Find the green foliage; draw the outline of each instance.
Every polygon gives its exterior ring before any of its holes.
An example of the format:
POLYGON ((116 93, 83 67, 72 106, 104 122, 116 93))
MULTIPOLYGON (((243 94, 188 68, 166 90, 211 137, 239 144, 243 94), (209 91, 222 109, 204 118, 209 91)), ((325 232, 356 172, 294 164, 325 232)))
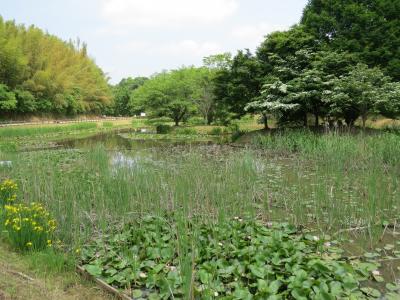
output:
POLYGON ((266 225, 256 222, 239 219, 213 224, 183 222, 174 223, 167 219, 156 217, 147 217, 130 224, 126 224, 121 230, 112 231, 89 244, 82 251, 82 263, 89 273, 119 288, 135 287, 134 294, 146 299, 169 299, 177 297, 189 299, 331 299, 339 298, 358 299, 369 299, 365 294, 375 294, 380 292, 372 288, 362 288, 359 282, 371 277, 377 266, 371 263, 364 276, 359 276, 359 272, 365 272, 365 267, 362 263, 348 262, 340 256, 341 250, 322 238, 298 232, 294 227, 284 224, 266 225), (190 258, 189 265, 191 272, 185 273, 185 263, 181 253, 190 258), (186 275, 190 280, 186 282, 186 275))
POLYGON ((223 134, 223 129, 220 127, 214 127, 207 133, 210 135, 214 135, 218 136, 223 134))
POLYGON ((1 221, 5 223, 5 228, 8 233, 8 239, 12 246, 21 251, 42 250, 52 246, 52 240, 54 231, 56 228, 56 221, 50 217, 50 215, 44 207, 37 203, 31 203, 30 205, 18 204, 5 206, 5 212, 1 221))
POLYGON ((4 21, 0 16, 0 112, 14 113, 13 115, 31 113, 51 113, 59 115, 72 115, 80 113, 99 113, 111 100, 109 89, 105 75, 87 54, 86 44, 65 42, 33 26, 29 27, 18 25, 11 21, 4 21))
POLYGON ((206 122, 203 117, 192 117, 188 119, 187 122, 188 125, 198 126, 202 125, 206 125, 206 122))
POLYGON ((197 135, 198 133, 196 129, 194 128, 187 127, 183 127, 181 128, 175 128, 174 133, 178 135, 197 135))
POLYGON ((14 203, 16 201, 17 197, 17 192, 18 188, 17 184, 13 181, 9 179, 7 179, 0 183, 0 210, 4 208, 5 205, 9 205, 14 203))
POLYGON ((14 93, 9 91, 6 85, 2 84, 0 84, 0 112, 5 113, 5 112, 9 112, 15 109, 17 105, 17 102, 14 93))
POLYGON ((177 126, 183 119, 187 119, 197 110, 193 100, 196 94, 196 80, 197 70, 194 68, 183 68, 183 69, 167 72, 156 75, 139 88, 134 91, 132 97, 138 103, 142 103, 150 113, 152 117, 168 117, 172 119, 177 126))
POLYGON ((159 134, 167 134, 171 132, 172 132, 173 128, 169 125, 165 124, 160 124, 156 125, 156 132, 159 134))
POLYGON ((95 123, 87 123, 83 122, 83 123, 72 124, 68 125, 49 126, 37 127, 4 127, 0 128, 0 137, 18 137, 27 136, 42 135, 52 133, 75 131, 95 129, 98 125, 95 123))
MULTIPOLYGON (((246 114, 245 107, 251 101, 258 96, 261 86, 261 66, 256 57, 247 50, 247 52, 239 51, 230 64, 229 69, 222 69, 218 71, 215 77, 214 82, 215 87, 214 90, 217 101, 217 110, 220 111, 221 116, 223 116, 226 109, 233 114, 233 117, 240 117, 246 114)), ((225 116, 229 116, 226 113, 225 116)))
POLYGON ((395 115, 398 111, 400 100, 393 98, 388 98, 388 95, 394 92, 392 89, 394 85, 386 86, 390 79, 385 77, 379 69, 375 68, 369 68, 363 64, 359 64, 346 75, 333 80, 333 90, 327 93, 327 97, 331 105, 331 110, 334 114, 338 114, 344 117, 347 124, 353 124, 356 119, 361 116, 364 128, 367 119, 369 115, 382 113, 395 115), (388 90, 384 89, 388 86, 388 90))
POLYGON ((130 78, 131 77, 124 79, 117 85, 113 88, 114 101, 113 106, 113 114, 117 116, 124 116, 135 115, 139 114, 145 110, 142 104, 136 102, 132 95, 133 91, 143 85, 147 79, 146 77, 142 77, 130 78))
POLYGON ((41 204, 36 203, 32 203, 29 205, 20 204, 17 200, 17 194, 18 186, 14 181, 7 179, 0 183, 0 216, 1 228, 4 227, 7 233, 7 237, 12 246, 21 251, 32 250, 41 250, 52 245, 52 237, 57 225, 55 221, 41 204))
POLYGON ((398 16, 400 13, 400 5, 399 1, 381 0, 368 1, 348 0, 311 0, 305 8, 301 22, 309 33, 315 37, 316 42, 329 49, 334 50, 347 51, 355 54, 365 63, 373 67, 380 67, 384 70, 386 74, 392 76, 395 80, 400 80, 400 54, 398 50, 400 46, 400 22, 398 16))
POLYGON ((113 122, 103 122, 103 124, 102 124, 104 128, 110 128, 114 126, 113 122))

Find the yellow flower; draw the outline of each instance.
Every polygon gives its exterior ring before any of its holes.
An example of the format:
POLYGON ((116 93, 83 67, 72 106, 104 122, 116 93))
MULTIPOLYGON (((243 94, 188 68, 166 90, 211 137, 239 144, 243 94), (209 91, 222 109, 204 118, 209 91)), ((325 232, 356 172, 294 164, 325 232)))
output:
POLYGON ((32 245, 32 242, 29 242, 25 245, 28 247, 32 247, 33 243, 32 245))
POLYGON ((76 254, 79 254, 81 250, 79 249, 81 248, 77 248, 75 251, 76 254))

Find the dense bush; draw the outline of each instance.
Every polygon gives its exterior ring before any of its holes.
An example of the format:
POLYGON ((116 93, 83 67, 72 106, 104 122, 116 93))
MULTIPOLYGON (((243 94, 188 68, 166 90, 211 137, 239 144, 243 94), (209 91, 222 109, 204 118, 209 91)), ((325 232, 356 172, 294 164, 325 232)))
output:
POLYGON ((170 133, 173 129, 170 125, 163 124, 159 124, 157 125, 156 126, 156 132, 159 134, 166 134, 170 133))

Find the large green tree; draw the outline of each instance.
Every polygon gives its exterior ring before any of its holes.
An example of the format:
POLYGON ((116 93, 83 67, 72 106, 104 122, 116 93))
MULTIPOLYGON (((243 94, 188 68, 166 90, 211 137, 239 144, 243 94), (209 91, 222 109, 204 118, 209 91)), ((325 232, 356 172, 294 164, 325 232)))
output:
POLYGON ((386 0, 310 0, 305 9, 301 22, 308 32, 313 35, 320 44, 329 49, 347 51, 351 53, 357 54, 362 61, 372 67, 377 66, 381 67, 387 74, 400 81, 400 1, 386 0))
POLYGON ((16 115, 30 113, 51 113, 59 115, 68 115, 80 113, 100 113, 103 107, 109 104, 111 100, 111 95, 106 76, 102 71, 88 55, 86 44, 79 42, 66 42, 33 26, 27 27, 17 24, 13 21, 4 21, 0 16, 0 84, 6 85, 8 90, 16 95, 17 104, 11 108, 9 114, 16 115))
POLYGON ((113 95, 114 99, 113 108, 113 114, 117 116, 127 116, 140 113, 144 109, 142 104, 137 103, 132 99, 132 95, 133 91, 143 85, 148 78, 144 77, 139 77, 133 78, 129 77, 121 80, 117 85, 113 87, 113 95))
POLYGON ((247 104, 255 100, 259 96, 262 83, 261 77, 262 71, 259 60, 255 56, 251 54, 249 50, 239 51, 229 64, 229 68, 222 68, 216 75, 214 81, 215 88, 214 89, 215 94, 219 107, 223 106, 233 117, 238 118, 246 114, 245 108, 247 104))
POLYGON ((189 67, 158 74, 149 79, 140 87, 133 92, 132 97, 136 103, 141 103, 149 113, 151 117, 168 117, 172 119, 177 127, 182 122, 198 111, 195 100, 200 96, 198 77, 199 69, 193 67, 189 67))

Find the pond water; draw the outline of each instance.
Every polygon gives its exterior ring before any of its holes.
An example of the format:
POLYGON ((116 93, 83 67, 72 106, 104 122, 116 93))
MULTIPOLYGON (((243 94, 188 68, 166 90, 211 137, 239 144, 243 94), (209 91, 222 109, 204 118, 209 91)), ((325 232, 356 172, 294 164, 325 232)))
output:
POLYGON ((221 138, 208 136, 206 137, 197 138, 194 136, 189 136, 159 135, 145 128, 141 128, 143 129, 106 133, 84 138, 73 139, 69 139, 62 141, 56 143, 60 148, 73 149, 89 149, 100 145, 104 147, 108 150, 113 150, 117 151, 124 150, 140 150, 152 148, 161 148, 185 145, 193 146, 194 145, 213 145, 221 142, 221 138))

